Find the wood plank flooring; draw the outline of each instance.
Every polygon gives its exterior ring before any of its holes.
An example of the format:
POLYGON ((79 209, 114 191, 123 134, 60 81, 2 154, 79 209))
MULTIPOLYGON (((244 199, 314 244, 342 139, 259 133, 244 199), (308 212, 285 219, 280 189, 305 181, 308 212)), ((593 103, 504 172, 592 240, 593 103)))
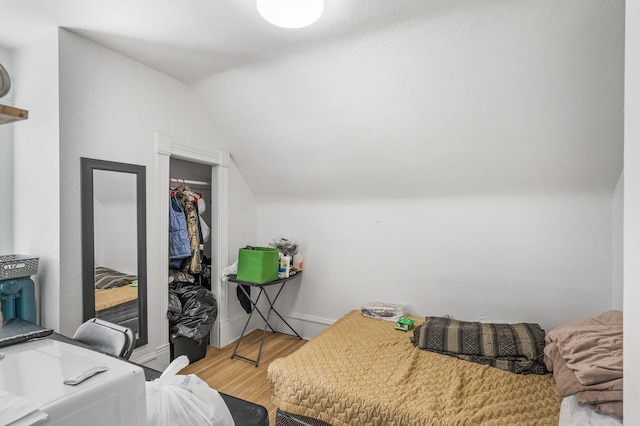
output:
MULTIPOLYGON (((267 379, 267 367, 273 360, 288 355, 304 345, 306 341, 293 336, 267 332, 265 339, 259 366, 237 358, 231 360, 236 341, 220 349, 208 346, 205 358, 190 365, 180 372, 180 374, 194 374, 209 384, 212 388, 224 393, 264 406, 269 412, 270 424, 275 424, 275 417, 276 407, 271 401, 270 389, 267 379)), ((255 330, 244 337, 237 353, 251 359, 256 359, 262 335, 262 330, 255 330)))

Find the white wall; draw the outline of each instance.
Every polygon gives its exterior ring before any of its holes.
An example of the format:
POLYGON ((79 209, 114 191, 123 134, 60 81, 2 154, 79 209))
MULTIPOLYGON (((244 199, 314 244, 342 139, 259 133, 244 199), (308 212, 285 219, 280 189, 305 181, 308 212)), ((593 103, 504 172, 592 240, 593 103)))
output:
POLYGON ((640 353, 640 334, 637 330, 640 326, 640 312, 638 308, 640 275, 640 206, 640 122, 637 118, 640 114, 640 1, 628 1, 624 3, 626 8, 625 83, 625 143, 624 166, 625 179, 624 186, 624 364, 624 408, 625 424, 632 425, 640 424, 640 407, 637 403, 640 399, 640 368, 637 362, 637 357, 640 353))
MULTIPOLYGON (((30 110, 30 120, 12 125, 15 129, 15 178, 8 172, 9 168, 0 171, 3 184, 8 184, 15 194, 13 211, 3 212, 3 229, 17 229, 13 244, 3 243, 7 250, 40 256, 39 288, 43 324, 70 336, 82 321, 81 302, 80 157, 86 157, 145 165, 147 172, 148 295, 150 334, 149 345, 136 351, 135 357, 148 359, 156 350, 167 343, 167 330, 157 326, 166 315, 158 301, 159 288, 166 279, 166 271, 159 271, 157 224, 163 213, 155 210, 158 194, 167 189, 156 185, 156 131, 165 132, 175 142, 188 149, 211 151, 212 147, 224 145, 200 100, 189 87, 110 50, 64 30, 55 31, 11 53, 17 105, 30 110)), ((248 213, 235 215, 233 227, 241 230, 239 240, 245 240, 245 231, 255 240, 255 201, 244 180, 232 163, 229 184, 232 192, 229 210, 248 213)), ((3 241, 9 241, 8 234, 2 234, 3 241)), ((10 55, 2 50, 3 60, 10 55)))
MULTIPOLYGON (((20 102, 32 111, 23 135, 16 134, 16 144, 23 143, 17 151, 16 174, 20 190, 25 189, 16 218, 16 228, 29 228, 15 240, 16 249, 41 256, 45 267, 41 277, 43 311, 46 325, 66 334, 71 334, 82 320, 81 305, 80 156, 145 165, 147 172, 147 223, 150 344, 136 352, 138 357, 147 355, 167 341, 167 330, 157 329, 158 317, 166 315, 156 301, 156 289, 166 278, 165 272, 158 271, 156 223, 159 213, 154 210, 159 192, 167 189, 154 187, 156 157, 155 132, 159 130, 171 135, 172 140, 194 149, 206 149, 223 144, 199 100, 187 86, 114 52, 64 30, 60 30, 35 44, 18 50, 13 57, 20 80, 32 85, 20 102), (32 210, 23 208, 36 200, 37 207, 32 210), (59 97, 58 92, 58 48, 59 52, 59 97), (60 126, 60 143, 58 147, 58 122, 60 126), (58 98, 60 107, 60 116, 58 120, 58 98)), ((242 189, 245 182, 235 182, 232 175, 230 185, 242 189)))
POLYGON ((5 125, 0 127, 0 200, 6 200, 10 202, 0 202, 0 254, 11 254, 13 249, 13 227, 11 226, 13 221, 13 206, 10 200, 13 200, 13 129, 12 125, 5 125))
POLYGON ((319 326, 372 299, 411 303, 416 314, 443 313, 473 319, 540 321, 546 328, 583 316, 595 314, 620 304, 620 186, 614 203, 614 192, 622 169, 624 46, 624 3, 615 0, 571 1, 530 2, 430 2, 410 20, 399 16, 396 22, 312 45, 288 55, 274 55, 214 74, 197 85, 238 164, 258 199, 258 244, 265 244, 278 234, 300 240, 307 261, 299 291, 286 291, 281 304, 293 301, 289 312, 311 336, 319 326))
POLYGON ((160 243, 156 230, 160 212, 154 211, 160 191, 166 191, 168 187, 158 188, 155 183, 156 169, 155 131, 161 131, 170 135, 173 141, 192 148, 209 150, 224 145, 200 101, 188 87, 164 75, 103 47, 64 30, 60 30, 60 94, 61 128, 60 163, 61 177, 61 228, 63 232, 60 239, 62 272, 62 288, 61 331, 70 334, 81 321, 80 309, 68 309, 73 306, 81 306, 80 261, 80 157, 86 157, 144 165, 147 172, 147 226, 150 344, 137 351, 136 357, 146 356, 167 341, 167 331, 156 326, 166 314, 159 305, 156 295, 159 286, 166 282, 166 272, 158 270, 159 261, 156 248, 160 243))
MULTIPOLYGON (((249 245, 255 245, 257 241, 257 208, 254 195, 246 183, 235 162, 231 161, 231 165, 229 169, 229 265, 237 261, 239 248, 249 245)), ((228 297, 230 335, 239 336, 246 320, 246 314, 238 301, 236 293, 236 285, 227 283, 228 297)))
MULTIPOLYGON (((0 200, 13 200, 13 124, 0 126, 0 200)), ((13 209, 11 202, 2 202, 0 205, 0 254, 11 254, 13 247, 13 230, 12 226, 13 217, 12 213, 13 209)), ((7 71, 11 76, 12 72, 11 56, 10 52, 0 48, 0 63, 7 71)), ((6 96, 0 99, 0 103, 7 105, 13 105, 13 92, 16 91, 12 88, 6 96)))
POLYGON ((612 309, 623 310, 623 300, 624 280, 623 261, 624 215, 624 174, 621 173, 614 193, 612 215, 613 224, 612 247, 612 309))
MULTIPOLYGON (((342 36, 332 40, 322 39, 323 30, 318 26, 320 41, 282 55, 265 49, 263 61, 250 61, 208 77, 196 87, 206 98, 214 120, 242 172, 259 200, 270 197, 385 197, 444 197, 459 195, 603 190, 612 192, 622 168, 622 114, 624 63, 624 3, 616 0, 463 1, 434 0, 384 3, 394 24, 373 26, 364 32, 352 27, 342 36), (403 16, 409 6, 416 14, 403 16)), ((379 8, 382 2, 349 2, 365 8, 379 8)))
POLYGON ((29 110, 29 120, 14 124, 14 157, 13 238, 13 250, 18 253, 40 257, 36 287, 41 303, 40 317, 43 325, 57 329, 61 326, 60 310, 64 308, 60 300, 60 191, 59 140, 58 67, 58 35, 56 30, 51 30, 40 38, 12 52, 12 68, 15 85, 15 105, 29 110))
POLYGON ((611 215, 611 194, 562 194, 485 196, 453 198, 335 201, 284 201, 260 202, 258 206, 258 243, 265 243, 280 235, 297 240, 305 259, 305 272, 299 285, 291 286, 282 296, 281 308, 294 319, 312 322, 332 321, 367 302, 382 301, 409 305, 411 313, 419 316, 448 314, 461 320, 521 321, 538 322, 547 330, 568 321, 611 309, 611 215))

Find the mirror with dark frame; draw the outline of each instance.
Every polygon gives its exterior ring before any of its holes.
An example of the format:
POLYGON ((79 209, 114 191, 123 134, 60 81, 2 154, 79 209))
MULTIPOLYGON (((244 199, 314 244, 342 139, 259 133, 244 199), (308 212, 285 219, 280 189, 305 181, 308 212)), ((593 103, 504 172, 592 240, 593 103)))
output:
POLYGON ((81 158, 82 279, 83 283, 83 322, 94 317, 131 328, 136 336, 136 348, 148 343, 147 318, 146 211, 146 168, 142 166, 87 158, 81 158))

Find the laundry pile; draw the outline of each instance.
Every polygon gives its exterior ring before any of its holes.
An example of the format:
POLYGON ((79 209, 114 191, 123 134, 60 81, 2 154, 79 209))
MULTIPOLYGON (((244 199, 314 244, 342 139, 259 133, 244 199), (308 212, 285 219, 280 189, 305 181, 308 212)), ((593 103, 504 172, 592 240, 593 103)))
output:
POLYGON ((557 387, 556 392, 557 396, 566 397, 573 395, 578 403, 590 407, 597 412, 622 419, 623 415, 623 317, 621 311, 611 310, 597 316, 567 323, 547 333, 544 359, 548 369, 553 372, 557 387))

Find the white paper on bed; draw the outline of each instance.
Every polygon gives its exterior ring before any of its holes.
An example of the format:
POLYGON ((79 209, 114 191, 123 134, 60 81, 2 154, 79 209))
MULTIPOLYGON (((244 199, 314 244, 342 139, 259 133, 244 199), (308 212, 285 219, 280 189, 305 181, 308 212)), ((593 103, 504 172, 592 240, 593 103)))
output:
POLYGON ((622 421, 613 417, 599 413, 587 406, 578 403, 573 395, 572 395, 563 399, 561 406, 559 420, 559 426, 619 426, 623 424, 622 421))

